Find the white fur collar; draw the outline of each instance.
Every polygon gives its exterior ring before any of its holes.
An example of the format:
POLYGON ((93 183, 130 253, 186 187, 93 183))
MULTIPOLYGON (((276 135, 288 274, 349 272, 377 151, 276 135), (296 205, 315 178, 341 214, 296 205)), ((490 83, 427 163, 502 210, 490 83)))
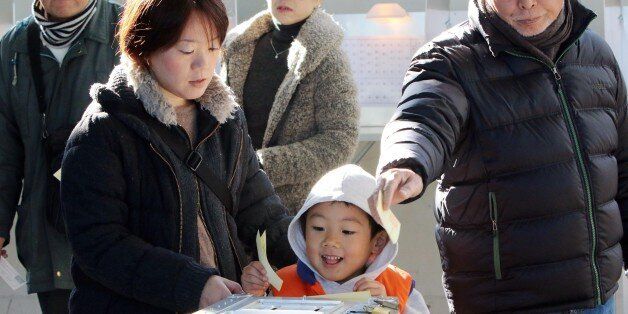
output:
MULTIPOLYGON (((126 57, 122 57, 121 64, 126 74, 128 83, 142 103, 146 111, 161 122, 167 125, 178 125, 176 118, 176 114, 172 106, 168 104, 160 89, 157 82, 149 72, 138 66, 131 61, 126 57)), ((196 99, 202 109, 207 111, 215 117, 220 124, 224 124, 228 120, 233 117, 238 107, 235 97, 231 89, 223 83, 219 76, 214 74, 205 92, 200 98, 196 99)))

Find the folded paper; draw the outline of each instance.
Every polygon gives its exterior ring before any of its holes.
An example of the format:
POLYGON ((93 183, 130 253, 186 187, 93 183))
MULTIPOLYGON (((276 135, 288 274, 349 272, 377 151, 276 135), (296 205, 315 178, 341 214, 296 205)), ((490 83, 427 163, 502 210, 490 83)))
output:
POLYGON ((53 176, 59 181, 61 181, 61 176, 62 172, 61 167, 59 170, 55 172, 53 176))
POLYGON ((383 201, 383 190, 379 190, 378 199, 376 209, 380 218, 383 227, 386 231, 392 243, 397 243, 399 238, 401 225, 399 221, 394 214, 390 209, 384 208, 383 201))
POLYGON ((267 246, 266 243, 266 234, 264 231, 260 237, 259 230, 257 233, 256 240, 258 259, 265 269, 267 278, 268 278, 270 283, 277 291, 281 291, 281 289, 283 282, 281 278, 277 275, 270 265, 267 258, 266 251, 267 246))

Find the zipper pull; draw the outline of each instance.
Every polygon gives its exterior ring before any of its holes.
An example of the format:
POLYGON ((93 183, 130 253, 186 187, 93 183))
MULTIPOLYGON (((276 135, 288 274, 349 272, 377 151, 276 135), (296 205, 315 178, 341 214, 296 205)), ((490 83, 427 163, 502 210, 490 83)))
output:
POLYGON ((498 227, 497 220, 498 218, 496 200, 495 195, 493 192, 489 192, 489 209, 490 219, 492 223, 492 227, 493 235, 496 236, 498 232, 498 227))
POLYGON ((555 65, 552 69, 552 71, 554 75, 556 81, 561 81, 562 78, 559 72, 558 73, 558 69, 555 65))
POLYGON ((48 133, 47 128, 46 113, 42 114, 42 139, 45 140, 47 139, 49 134, 48 133))

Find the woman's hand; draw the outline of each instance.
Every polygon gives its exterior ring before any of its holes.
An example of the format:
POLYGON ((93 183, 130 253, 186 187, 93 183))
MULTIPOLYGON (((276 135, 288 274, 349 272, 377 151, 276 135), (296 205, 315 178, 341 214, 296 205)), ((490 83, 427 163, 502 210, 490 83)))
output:
POLYGON ((244 267, 243 272, 241 279, 243 289, 246 293, 257 296, 264 296, 266 291, 269 287, 269 282, 266 276, 266 272, 262 264, 258 261, 252 261, 248 266, 244 267))
POLYGON ((367 278, 363 278, 356 282, 356 283, 354 287, 354 291, 370 291, 371 296, 376 296, 381 297, 386 296, 386 290, 383 284, 374 280, 372 280, 367 278))
POLYGON ((209 278, 206 283, 202 292, 199 303, 199 308, 202 309, 211 305, 217 302, 226 298, 235 293, 243 293, 241 286, 237 283, 222 277, 215 275, 209 278))

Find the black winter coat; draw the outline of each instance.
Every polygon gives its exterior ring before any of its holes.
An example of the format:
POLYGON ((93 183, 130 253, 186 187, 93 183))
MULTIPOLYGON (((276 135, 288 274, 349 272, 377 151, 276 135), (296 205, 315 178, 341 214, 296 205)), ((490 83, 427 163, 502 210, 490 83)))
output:
POLYGON ((383 136, 379 171, 394 167, 409 167, 421 174, 426 184, 440 178, 436 194, 437 241, 441 255, 445 290, 454 311, 461 313, 533 311, 552 311, 593 307, 607 301, 615 293, 622 270, 622 245, 628 250, 628 241, 622 232, 628 225, 628 132, 626 88, 612 51, 602 38, 585 28, 595 15, 574 0, 574 19, 580 22, 562 47, 555 63, 542 62, 540 58, 511 45, 509 41, 495 33, 487 34, 478 21, 478 13, 472 3, 469 20, 444 33, 422 48, 415 57, 405 80, 402 99, 392 120, 387 126, 383 136))
MULTIPOLYGON (((74 255, 72 270, 76 287, 71 297, 70 308, 72 313, 164 313, 197 310, 201 292, 208 277, 217 274, 238 282, 243 267, 248 264, 248 253, 254 252, 256 231, 268 229, 268 242, 273 244, 268 253, 272 263, 278 267, 295 262, 284 233, 290 220, 265 173, 261 170, 249 138, 242 110, 236 105, 228 88, 215 76, 200 104, 198 150, 205 162, 212 161, 212 167, 228 186, 234 200, 234 209, 229 213, 216 196, 177 158, 166 144, 146 123, 147 117, 168 124, 165 113, 172 109, 161 98, 146 92, 158 90, 150 76, 126 64, 115 68, 108 83, 91 88, 94 100, 73 132, 67 145, 62 170, 62 197, 69 238, 74 255), (200 211, 212 238, 219 267, 215 270, 199 265, 197 216, 200 211)), ((187 142, 187 137, 181 127, 174 125, 169 128, 187 142)))

